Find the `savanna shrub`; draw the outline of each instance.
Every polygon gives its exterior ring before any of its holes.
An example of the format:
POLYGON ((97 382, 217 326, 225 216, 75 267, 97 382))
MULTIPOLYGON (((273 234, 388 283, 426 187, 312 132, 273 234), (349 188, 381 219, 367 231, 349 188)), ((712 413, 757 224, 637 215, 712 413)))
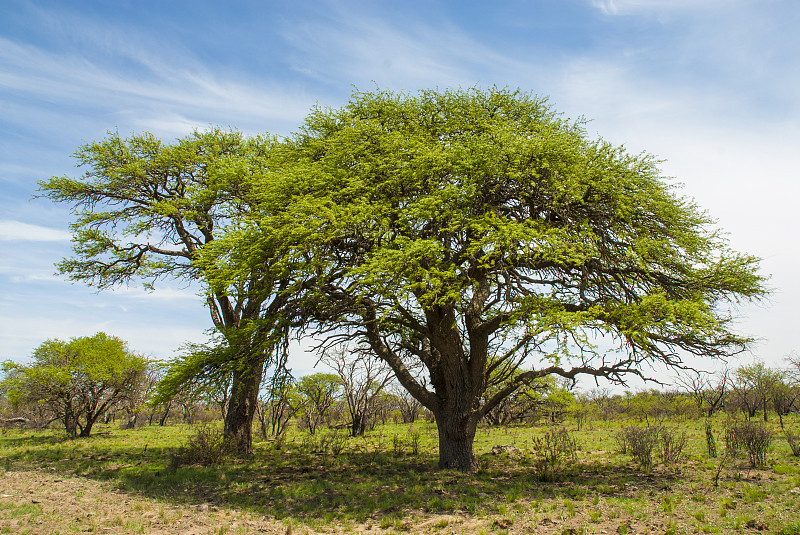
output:
POLYGON ((660 455, 663 463, 668 466, 676 465, 680 459, 687 441, 686 433, 678 434, 672 430, 662 427, 659 431, 660 455))
POLYGON ((211 466, 220 464, 231 454, 230 450, 225 442, 222 430, 210 425, 203 424, 199 426, 195 434, 189 438, 188 442, 172 456, 171 465, 173 469, 181 465, 194 464, 198 464, 206 466, 211 466))
POLYGON ((535 465, 540 481, 553 481, 560 468, 568 461, 574 461, 577 457, 578 442, 564 427, 546 431, 542 437, 534 437, 531 445, 535 460, 535 465))
POLYGON ((726 447, 732 451, 737 452, 743 450, 747 452, 750 463, 752 467, 762 466, 766 464, 767 452, 772 440, 772 433, 766 426, 748 421, 731 424, 726 431, 726 447))
POLYGON ((564 428, 558 428, 553 430, 549 430, 541 437, 534 437, 532 444, 533 451, 540 460, 547 465, 556 466, 566 461, 574 461, 578 455, 576 453, 578 448, 576 439, 564 428))
POLYGON ((800 434, 790 432, 786 430, 785 435, 788 443, 794 456, 800 457, 800 434))
POLYGON ((347 434, 340 430, 336 429, 327 429, 312 435, 307 436, 306 445, 309 451, 313 453, 340 455, 346 446, 348 438, 347 434))
POLYGON ((637 426, 626 426, 616 434, 616 439, 622 453, 627 453, 631 455, 633 459, 639 463, 641 467, 647 470, 651 469, 653 465, 653 453, 658 445, 661 428, 658 426, 641 427, 637 426))
POLYGON ((627 427, 618 431, 614 434, 614 438, 617 445, 618 452, 622 454, 627 454, 629 445, 628 442, 628 436, 627 427))

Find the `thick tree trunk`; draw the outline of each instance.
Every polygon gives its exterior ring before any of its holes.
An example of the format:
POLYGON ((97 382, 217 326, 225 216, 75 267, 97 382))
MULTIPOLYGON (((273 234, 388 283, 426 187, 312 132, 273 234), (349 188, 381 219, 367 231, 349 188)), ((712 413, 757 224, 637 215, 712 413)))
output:
POLYGON ((75 439, 78 433, 77 428, 78 428, 78 424, 77 420, 72 413, 67 413, 64 417, 65 430, 67 434, 70 439, 75 439))
POLYGON ((241 368, 235 371, 233 375, 231 395, 224 421, 224 436, 229 447, 237 453, 247 455, 252 453, 252 427, 257 408, 258 394, 261 384, 264 362, 263 358, 256 356, 242 363, 241 368))
POLYGON ((87 421, 86 425, 82 428, 79 434, 80 437, 88 437, 90 436, 94 421, 87 421))
POLYGON ((351 431, 351 436, 354 437, 363 436, 365 432, 365 425, 364 416, 359 413, 355 412, 352 414, 351 431))
POLYGON ((439 469, 453 469, 465 472, 474 472, 477 468, 477 463, 474 453, 474 442, 478 421, 474 416, 461 414, 445 410, 436 415, 436 420, 439 437, 439 469))

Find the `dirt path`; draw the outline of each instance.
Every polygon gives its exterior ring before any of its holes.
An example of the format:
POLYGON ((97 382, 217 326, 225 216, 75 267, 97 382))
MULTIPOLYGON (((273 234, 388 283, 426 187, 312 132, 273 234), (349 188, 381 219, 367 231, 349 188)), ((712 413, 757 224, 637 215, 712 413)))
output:
POLYGON ((87 532, 112 534, 147 533, 163 535, 234 534, 264 533, 285 535, 287 528, 285 524, 261 518, 251 514, 219 509, 205 504, 197 506, 178 506, 128 494, 115 489, 112 485, 84 478, 64 476, 44 471, 9 471, 0 476, 0 532, 7 533, 46 535, 87 532))

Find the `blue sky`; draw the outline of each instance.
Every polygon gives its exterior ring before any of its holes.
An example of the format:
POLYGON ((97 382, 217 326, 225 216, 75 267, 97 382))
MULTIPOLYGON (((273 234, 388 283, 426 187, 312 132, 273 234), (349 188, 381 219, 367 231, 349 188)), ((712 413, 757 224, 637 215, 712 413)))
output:
MULTIPOLYGON (((370 2, 234 1, 41 1, 3 0, 0 4, 0 359, 25 359, 45 338, 87 335, 102 330, 128 340, 133 349, 162 358, 170 358, 183 342, 201 340, 211 321, 194 289, 173 285, 148 294, 135 285, 102 294, 54 275, 53 263, 70 252, 67 209, 33 197, 37 181, 55 175, 79 176, 71 155, 79 145, 116 130, 123 134, 150 131, 167 140, 210 125, 232 126, 249 133, 287 134, 296 129, 312 105, 338 106, 346 102, 353 88, 406 90, 499 85, 548 95, 556 108, 568 117, 586 116, 590 133, 664 159, 663 172, 683 185, 682 194, 693 198, 717 220, 735 248, 760 256, 774 292, 769 301, 740 308, 739 330, 761 339, 744 361, 759 358, 774 366, 799 346, 797 321, 800 284, 795 274, 800 261, 795 210, 800 162, 800 4, 795 0, 588 0, 370 2)), ((315 361, 299 353, 294 367, 302 373, 315 361)))

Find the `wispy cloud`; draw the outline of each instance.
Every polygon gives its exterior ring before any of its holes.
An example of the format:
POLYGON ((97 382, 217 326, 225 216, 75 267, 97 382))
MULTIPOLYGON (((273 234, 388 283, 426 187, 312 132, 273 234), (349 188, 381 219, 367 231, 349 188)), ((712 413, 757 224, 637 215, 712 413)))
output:
POLYGON ((69 241, 71 238, 71 234, 61 230, 10 220, 0 220, 0 241, 25 241, 46 242, 69 241))
POLYGON ((697 0, 591 0, 591 5, 600 10, 607 15, 616 15, 647 12, 663 12, 696 11, 714 9, 722 7, 729 8, 734 4, 741 3, 739 0, 697 0))
POLYGON ((424 23, 417 19, 407 21, 382 18, 335 9, 325 18, 307 20, 300 24, 287 24, 283 36, 297 50, 291 57, 295 71, 327 83, 344 84, 368 84, 373 82, 396 89, 416 89, 465 85, 503 83, 501 73, 516 73, 522 70, 535 71, 538 67, 497 51, 477 40, 456 26, 441 20, 424 23), (475 77, 479 71, 486 79, 475 77))
MULTIPOLYGON (((198 125, 206 125, 210 123, 237 124, 268 130, 273 128, 284 129, 290 124, 297 124, 313 103, 313 99, 299 91, 258 82, 246 83, 228 79, 219 79, 189 58, 162 51, 163 58, 146 57, 143 52, 131 56, 135 68, 121 69, 110 63, 90 59, 68 50, 55 53, 0 37, 0 84, 6 91, 20 95, 34 107, 53 102, 65 105, 66 113, 90 107, 96 112, 103 109, 121 118, 125 123, 162 133, 160 129, 165 128, 167 134, 186 133, 198 125)), ((25 122, 27 111, 23 108, 18 110, 16 121, 25 122)), ((5 120, 15 120, 10 115, 5 120)))
POLYGON ((187 288, 167 287, 158 287, 153 290, 147 290, 141 287, 131 285, 118 287, 110 291, 115 296, 127 299, 155 302, 160 301, 167 301, 174 302, 179 300, 196 302, 201 310, 204 306, 204 300, 198 295, 199 289, 192 287, 187 288))

